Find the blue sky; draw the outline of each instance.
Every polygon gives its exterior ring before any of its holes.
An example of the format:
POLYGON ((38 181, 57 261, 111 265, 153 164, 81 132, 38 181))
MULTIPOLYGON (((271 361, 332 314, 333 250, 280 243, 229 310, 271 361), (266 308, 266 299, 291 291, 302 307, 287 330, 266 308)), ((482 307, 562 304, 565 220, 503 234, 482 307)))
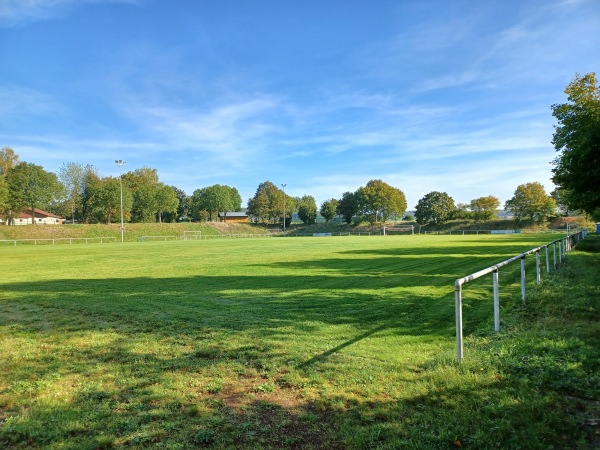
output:
POLYGON ((600 72, 600 0, 505 0, 501 1, 421 0, 0 0, 0 146, 11 146, 21 158, 55 172, 66 162, 94 165, 102 176, 119 174, 115 159, 126 160, 125 171, 147 166, 157 169, 161 181, 185 190, 189 196, 196 189, 219 183, 236 187, 246 203, 261 182, 285 183, 289 195, 313 195, 319 202, 365 185, 370 179, 381 179, 405 192, 410 210, 428 191, 445 191, 459 203, 490 194, 506 202, 519 184, 539 180, 550 193, 553 123, 549 105, 565 101, 564 89, 577 73, 600 72))

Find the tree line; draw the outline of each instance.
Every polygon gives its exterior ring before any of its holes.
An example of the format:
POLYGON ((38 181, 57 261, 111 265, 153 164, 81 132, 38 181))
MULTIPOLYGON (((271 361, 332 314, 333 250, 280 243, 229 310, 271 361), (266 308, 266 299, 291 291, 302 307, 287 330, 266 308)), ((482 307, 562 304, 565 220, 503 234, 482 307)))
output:
MULTIPOLYGON (((0 217, 8 224, 24 210, 43 209, 81 223, 110 223, 120 221, 121 201, 124 219, 131 222, 173 222, 179 220, 217 220, 219 212, 241 211, 242 200, 237 188, 218 184, 195 190, 191 196, 176 187, 160 182, 156 168, 143 167, 114 177, 101 177, 94 166, 71 163, 64 163, 57 174, 45 171, 42 166, 22 161, 11 147, 0 149, 0 217)), ((553 162, 553 181, 557 187, 549 196, 539 182, 525 183, 517 187, 512 198, 505 202, 504 208, 513 214, 517 220, 528 219, 539 223, 556 214, 557 206, 566 213, 577 211, 588 214, 600 221, 600 92, 594 72, 582 76, 578 74, 565 90, 568 97, 567 103, 551 105, 552 114, 557 120, 552 142, 559 155, 553 162)), ((247 213, 254 221, 264 223, 289 223, 294 213, 306 224, 315 223, 319 213, 327 221, 340 216, 345 222, 364 221, 374 224, 392 219, 415 219, 417 223, 438 225, 452 219, 491 220, 500 207, 500 199, 491 195, 474 199, 467 204, 456 204, 446 192, 432 191, 417 201, 414 217, 406 216, 406 199, 403 191, 375 178, 353 192, 344 192, 340 199, 330 198, 318 207, 312 195, 290 196, 270 181, 260 183, 254 196, 247 201, 247 213)))
MULTIPOLYGON (((44 170, 41 166, 21 161, 12 148, 6 147, 0 150, 0 216, 9 224, 20 212, 44 209, 79 223, 110 223, 119 221, 122 203, 124 219, 129 222, 172 222, 184 220, 215 221, 219 214, 242 210, 242 200, 237 188, 218 184, 198 189, 189 197, 182 189, 161 183, 156 169, 145 167, 124 173, 117 177, 101 177, 93 166, 67 162, 61 166, 58 175, 44 170)), ((407 207, 405 195, 401 190, 375 178, 353 192, 344 192, 341 198, 324 200, 318 208, 314 196, 306 195, 299 197, 290 196, 270 181, 260 183, 255 194, 247 203, 247 215, 255 222, 276 224, 285 221, 288 227, 294 213, 306 224, 315 223, 319 214, 328 222, 338 216, 348 224, 353 222, 384 223, 389 220, 415 220, 420 224, 442 224, 451 219, 471 219, 483 221, 493 218, 500 205, 499 199, 493 196, 480 197, 467 204, 458 204, 445 192, 432 191, 419 200, 413 217, 405 215, 407 207)), ((556 204, 540 183, 528 183, 517 188, 514 196, 505 205, 518 219, 525 218, 540 221, 553 214, 556 204)))

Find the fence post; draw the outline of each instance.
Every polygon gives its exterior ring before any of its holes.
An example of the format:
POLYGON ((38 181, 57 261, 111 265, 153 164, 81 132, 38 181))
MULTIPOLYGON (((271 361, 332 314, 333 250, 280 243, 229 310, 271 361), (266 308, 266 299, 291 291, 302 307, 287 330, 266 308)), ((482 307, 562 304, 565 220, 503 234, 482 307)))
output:
POLYGON ((536 252, 536 282, 539 286, 541 283, 540 264, 540 253, 539 248, 536 252))
POLYGON ((558 258, 559 264, 561 264, 563 260, 563 240, 559 240, 558 243, 558 251, 559 255, 558 258))
POLYGON ((556 249, 556 242, 553 242, 553 255, 554 269, 555 271, 557 266, 556 249))
POLYGON ((455 283, 455 303, 456 325, 456 343, 457 361, 460 363, 463 357, 463 339, 462 316, 462 286, 458 279, 455 283))
POLYGON ((524 302, 525 298, 526 291, 525 282, 526 284, 525 277, 525 256, 521 256, 521 287, 522 299, 524 302))
POLYGON ((499 277, 498 268, 492 272, 493 284, 494 308, 494 317, 495 331, 498 332, 500 331, 500 316, 499 293, 499 277))

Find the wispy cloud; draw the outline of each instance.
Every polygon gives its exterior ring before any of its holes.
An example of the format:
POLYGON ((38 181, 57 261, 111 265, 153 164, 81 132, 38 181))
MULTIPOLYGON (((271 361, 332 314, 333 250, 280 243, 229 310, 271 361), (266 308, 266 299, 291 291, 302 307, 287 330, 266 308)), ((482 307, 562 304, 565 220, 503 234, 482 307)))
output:
POLYGON ((14 117, 20 115, 28 115, 37 116, 50 113, 54 114, 61 113, 62 109, 55 99, 49 95, 35 90, 19 86, 9 85, 7 86, 0 86, 0 118, 14 117))
POLYGON ((269 119, 278 110, 279 104, 275 98, 267 97, 259 97, 247 100, 223 105, 205 111, 165 106, 161 107, 146 107, 141 105, 127 110, 129 118, 158 138, 164 144, 171 144, 171 151, 181 151, 201 153, 204 157, 210 156, 214 162, 217 159, 234 167, 241 167, 260 150, 264 148, 266 137, 276 131, 276 127, 269 119))
POLYGON ((0 26, 12 26, 24 23, 48 19, 61 16, 73 8, 85 4, 114 3, 139 4, 144 0, 2 0, 0 3, 0 26))

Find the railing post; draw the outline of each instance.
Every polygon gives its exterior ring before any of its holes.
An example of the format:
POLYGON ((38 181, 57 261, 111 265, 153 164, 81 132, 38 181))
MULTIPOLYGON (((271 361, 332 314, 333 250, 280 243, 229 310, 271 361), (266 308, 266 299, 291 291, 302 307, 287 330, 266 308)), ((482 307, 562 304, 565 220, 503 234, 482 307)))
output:
POLYGON ((562 239, 558 241, 558 251, 559 255, 558 258, 559 264, 561 264, 563 260, 563 241, 562 239))
POLYGON ((556 242, 553 242, 553 254, 554 270, 556 270, 557 266, 556 248, 556 242))
POLYGON ((525 277, 525 256, 521 256, 521 288, 522 298, 523 302, 525 299, 526 291, 525 282, 526 284, 525 277))
POLYGON ((539 286, 541 283, 540 264, 540 253, 539 248, 536 252, 536 282, 539 286))
POLYGON ((457 362, 460 363, 463 357, 463 340, 462 317, 462 284, 457 280, 455 283, 455 303, 456 325, 456 346, 457 362))
POLYGON ((495 331, 498 332, 500 331, 500 315, 499 292, 499 277, 498 268, 492 272, 493 284, 494 308, 494 317, 495 331))
POLYGON ((550 271, 549 256, 549 252, 548 245, 546 245, 545 247, 545 251, 546 269, 547 273, 551 272, 550 271))

